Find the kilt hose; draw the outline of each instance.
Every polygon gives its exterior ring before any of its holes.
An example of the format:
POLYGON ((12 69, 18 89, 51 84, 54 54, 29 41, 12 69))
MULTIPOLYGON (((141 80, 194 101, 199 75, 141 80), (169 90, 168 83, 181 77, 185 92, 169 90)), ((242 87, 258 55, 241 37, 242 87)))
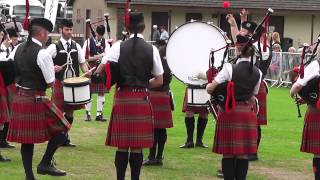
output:
POLYGON ((56 135, 62 132, 66 132, 70 129, 70 125, 63 115, 63 112, 58 109, 45 95, 45 92, 30 90, 25 90, 18 88, 17 90, 17 94, 14 96, 12 104, 12 116, 11 120, 9 124, 9 131, 7 137, 8 141, 26 144, 42 143, 49 140, 56 135))
POLYGON ((9 122, 10 118, 8 96, 8 92, 6 87, 5 86, 2 74, 0 71, 0 126, 4 123, 9 122))
POLYGON ((173 127, 172 115, 171 108, 170 96, 169 91, 150 91, 149 96, 152 107, 154 119, 154 128, 169 128, 173 127))
POLYGON ((268 89, 266 82, 264 81, 262 81, 260 85, 258 94, 256 96, 259 102, 259 111, 257 117, 258 121, 258 125, 267 125, 267 87, 268 89))
POLYGON ((235 108, 231 112, 227 113, 221 109, 218 114, 218 115, 213 146, 213 152, 220 154, 227 155, 240 155, 255 154, 257 151, 257 118, 253 105, 248 104, 243 102, 237 102, 235 108))
POLYGON ((188 95, 187 93, 187 89, 186 89, 183 103, 182 112, 190 111, 195 113, 196 114, 208 113, 208 111, 207 106, 191 106, 187 104, 187 99, 188 95))
POLYGON ((153 143, 153 114, 151 105, 148 99, 148 92, 144 91, 144 92, 133 91, 124 89, 120 89, 115 91, 113 106, 110 120, 108 130, 107 136, 105 144, 109 146, 112 146, 120 148, 148 148, 152 147, 153 143))
POLYGON ((316 108, 309 105, 307 111, 305 115, 305 119, 303 132, 301 148, 300 149, 301 152, 305 152, 319 155, 320 153, 320 110, 316 109, 316 108))
POLYGON ((63 86, 62 82, 56 79, 54 82, 52 90, 52 95, 51 100, 61 111, 65 112, 69 110, 69 111, 83 109, 84 107, 84 105, 69 105, 64 103, 63 86))

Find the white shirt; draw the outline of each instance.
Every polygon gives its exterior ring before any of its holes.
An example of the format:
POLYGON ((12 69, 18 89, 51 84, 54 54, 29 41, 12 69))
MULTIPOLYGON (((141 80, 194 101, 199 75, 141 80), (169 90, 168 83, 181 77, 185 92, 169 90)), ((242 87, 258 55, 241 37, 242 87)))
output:
POLYGON ((319 77, 320 76, 320 72, 318 71, 320 71, 319 64, 317 61, 318 60, 313 60, 315 61, 312 61, 309 65, 305 67, 304 72, 304 78, 302 79, 299 77, 297 81, 297 83, 303 86, 306 86, 308 82, 312 79, 316 77, 319 77))
MULTIPOLYGON (((220 84, 227 81, 231 81, 232 79, 232 75, 233 71, 232 68, 232 64, 228 63, 225 63, 222 69, 214 79, 218 84, 220 84)), ((253 93, 254 95, 258 94, 261 81, 262 77, 262 73, 259 69, 259 73, 260 75, 259 80, 255 86, 254 89, 253 93)), ((239 58, 237 62, 237 64, 241 62, 246 61, 250 62, 250 59, 248 58, 239 58)))
MULTIPOLYGON (((88 39, 86 40, 85 41, 82 48, 83 53, 86 54, 86 49, 88 46, 90 50, 90 39, 88 39)), ((105 55, 108 51, 110 49, 110 45, 106 39, 105 40, 105 46, 104 53, 101 55, 105 55)), ((96 43, 97 45, 97 40, 96 39, 94 40, 96 43)))
MULTIPOLYGON (((76 45, 78 53, 78 61, 81 65, 82 64, 86 62, 85 59, 85 54, 82 50, 81 46, 77 43, 76 44, 76 45)), ((52 44, 48 46, 47 50, 52 57, 53 58, 55 58, 57 54, 57 51, 56 44, 52 44)), ((65 50, 67 51, 67 46, 68 48, 67 42, 69 42, 70 46, 72 41, 70 38, 68 41, 61 37, 60 40, 65 50)))
MULTIPOLYGON (((262 55, 262 59, 263 61, 268 59, 269 55, 269 47, 266 48, 266 52, 263 51, 263 43, 260 43, 261 51, 262 55)), ((252 45, 255 46, 256 49, 259 50, 258 47, 258 42, 256 42, 252 45)), ((254 60, 256 60, 256 57, 254 57, 254 60)), ((254 62, 255 64, 255 61, 254 62)))
MULTIPOLYGON (((107 53, 106 56, 104 56, 101 63, 104 64, 106 64, 108 60, 109 61, 118 62, 120 55, 120 47, 121 41, 114 43, 113 45, 107 53)), ((153 68, 151 72, 154 76, 158 76, 163 74, 164 72, 161 60, 158 49, 156 47, 152 45, 153 49, 153 68)), ((143 35, 141 34, 137 34, 138 38, 143 38, 143 35)), ((129 37, 131 38, 134 36, 133 34, 129 37)))
POLYGON ((169 39, 169 35, 167 31, 165 29, 163 32, 161 32, 160 36, 160 40, 168 40, 169 39))
MULTIPOLYGON (((46 49, 41 49, 38 54, 37 57, 37 64, 41 70, 45 80, 47 84, 53 83, 55 79, 55 75, 53 61, 51 56, 46 49)), ((15 60, 14 59, 14 58, 17 48, 21 45, 17 45, 10 55, 9 54, 9 59, 15 60)), ((36 39, 32 37, 32 41, 42 47, 42 43, 36 39)))

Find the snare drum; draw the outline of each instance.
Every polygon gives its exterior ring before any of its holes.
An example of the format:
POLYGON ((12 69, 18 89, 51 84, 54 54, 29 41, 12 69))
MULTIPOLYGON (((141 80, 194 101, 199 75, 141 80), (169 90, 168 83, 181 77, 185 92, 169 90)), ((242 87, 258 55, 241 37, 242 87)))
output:
POLYGON ((73 105, 81 105, 89 103, 91 100, 90 88, 89 83, 90 85, 90 81, 88 78, 84 77, 71 77, 73 78, 68 78, 63 81, 63 89, 64 101, 66 104, 73 105))
MULTIPOLYGON (((188 106, 206 106, 206 102, 210 99, 210 95, 206 93, 205 85, 207 80, 198 79, 197 76, 199 72, 204 73, 209 69, 209 59, 211 50, 216 50, 226 46, 227 37, 226 37, 221 29, 213 25, 208 24, 204 22, 194 21, 196 22, 185 23, 174 31, 169 38, 166 50, 166 54, 168 65, 175 77, 182 82, 188 85, 187 94, 187 102, 188 106)), ((221 65, 224 51, 215 52, 214 56, 216 60, 214 65, 217 67, 221 65)))

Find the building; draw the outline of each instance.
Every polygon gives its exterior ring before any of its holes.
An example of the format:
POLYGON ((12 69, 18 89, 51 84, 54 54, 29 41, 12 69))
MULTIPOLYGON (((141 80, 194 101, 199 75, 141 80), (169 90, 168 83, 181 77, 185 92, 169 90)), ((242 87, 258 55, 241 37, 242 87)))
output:
MULTIPOLYGON (((267 1, 255 0, 245 0, 241 1, 235 0, 230 0, 231 6, 227 10, 223 8, 223 1, 219 0, 200 0, 196 1, 186 0, 134 0, 131 4, 131 9, 136 9, 144 12, 145 16, 146 29, 144 35, 147 40, 151 39, 152 25, 165 25, 170 33, 177 27, 191 20, 191 19, 211 22, 215 25, 220 27, 223 31, 228 32, 229 28, 225 18, 227 13, 234 13, 237 19, 239 19, 239 13, 242 8, 246 8, 249 9, 250 13, 249 19, 259 22, 262 20, 269 7, 275 10, 275 12, 271 17, 269 31, 278 31, 283 39, 283 46, 285 50, 292 44, 296 47, 305 42, 309 43, 315 41, 320 33, 320 16, 319 12, 320 8, 320 0, 307 1, 295 0, 271 0, 267 1)), ((111 21, 112 35, 113 39, 120 39, 122 35, 123 25, 123 21, 122 19, 126 0, 106 0, 107 5, 106 9, 111 15, 111 21)))

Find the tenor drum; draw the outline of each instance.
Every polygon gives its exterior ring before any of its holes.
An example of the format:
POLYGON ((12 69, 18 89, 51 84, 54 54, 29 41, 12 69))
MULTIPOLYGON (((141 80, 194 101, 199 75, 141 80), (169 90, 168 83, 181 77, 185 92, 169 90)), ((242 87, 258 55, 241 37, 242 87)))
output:
MULTIPOLYGON (((174 76, 179 80, 188 86, 187 104, 193 106, 203 106, 210 98, 205 89, 205 84, 207 84, 207 80, 198 79, 197 76, 199 72, 206 73, 209 68, 209 58, 211 50, 216 50, 225 47, 227 38, 221 29, 213 25, 203 22, 196 21, 184 24, 175 30, 171 35, 167 43, 166 54, 168 64, 174 76)), ((224 50, 215 52, 215 67, 221 66, 224 50)))
POLYGON ((89 103, 91 101, 90 88, 89 83, 90 85, 90 81, 88 78, 82 77, 71 77, 73 78, 68 78, 63 81, 63 89, 64 101, 66 104, 73 105, 81 105, 89 103))

